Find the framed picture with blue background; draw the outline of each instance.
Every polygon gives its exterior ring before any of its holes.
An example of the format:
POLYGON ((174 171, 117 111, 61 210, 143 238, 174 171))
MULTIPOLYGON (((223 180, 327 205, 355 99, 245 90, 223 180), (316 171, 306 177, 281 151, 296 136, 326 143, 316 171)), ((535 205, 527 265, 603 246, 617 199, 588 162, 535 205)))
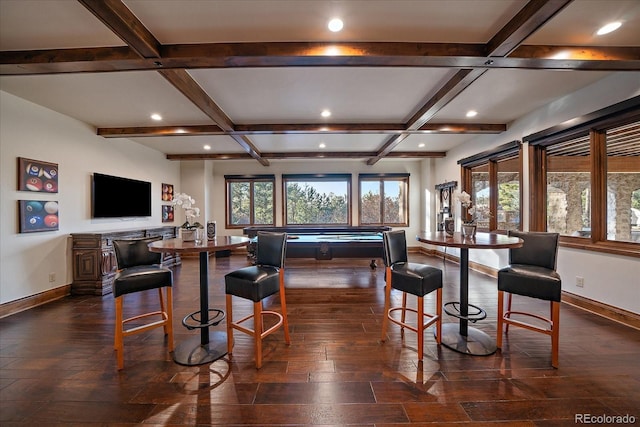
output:
POLYGON ((23 200, 19 200, 20 233, 40 232, 49 231, 57 231, 59 228, 59 207, 57 201, 23 200))

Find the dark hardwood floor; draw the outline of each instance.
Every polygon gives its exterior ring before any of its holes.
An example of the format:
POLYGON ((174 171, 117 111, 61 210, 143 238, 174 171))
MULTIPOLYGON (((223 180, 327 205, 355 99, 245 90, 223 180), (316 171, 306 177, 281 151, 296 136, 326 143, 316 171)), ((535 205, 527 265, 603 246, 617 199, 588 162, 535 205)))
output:
MULTIPOLYGON (((113 348, 114 297, 72 296, 0 320, 0 425, 24 425, 119 425, 324 426, 487 425, 575 426, 576 417, 632 415, 640 423, 640 332, 565 304, 561 305, 560 369, 550 367, 550 337, 512 327, 502 352, 483 357, 463 355, 436 345, 431 329, 425 336, 425 360, 417 363, 415 333, 408 332, 403 343, 397 325, 390 325, 387 343, 379 343, 384 297, 384 269, 369 270, 369 260, 291 260, 287 266, 287 300, 292 343, 287 347, 281 330, 265 339, 264 368, 255 370, 252 344, 248 336, 237 332, 233 356, 204 366, 188 367, 175 364, 166 348, 161 328, 125 339, 125 369, 118 373, 113 348)), ((174 298, 176 343, 194 333, 183 328, 179 320, 198 307, 198 259, 189 258, 175 272, 174 298)), ((470 276, 470 301, 488 310, 488 318, 474 325, 495 337, 496 279, 472 272, 470 276)), ((242 255, 226 258, 211 259, 210 298, 212 306, 224 306, 223 274, 248 264, 242 255)), ((445 270, 445 301, 457 300, 458 265, 411 253, 411 261, 428 263, 445 270)), ((125 313, 133 314, 132 308, 156 304, 156 293, 132 296, 125 301, 125 313)), ((548 304, 519 297, 514 303, 546 314, 548 304)), ((250 301, 234 299, 235 316, 252 309, 250 301)), ((433 308, 434 298, 430 296, 426 307, 433 308)), ((277 298, 270 298, 266 305, 277 304, 277 298)))

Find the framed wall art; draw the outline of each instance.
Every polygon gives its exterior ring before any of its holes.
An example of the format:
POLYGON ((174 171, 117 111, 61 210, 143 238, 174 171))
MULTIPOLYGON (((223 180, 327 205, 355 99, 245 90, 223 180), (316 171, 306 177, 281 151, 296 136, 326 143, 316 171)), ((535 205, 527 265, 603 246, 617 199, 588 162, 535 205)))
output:
POLYGON ((18 157, 18 191, 40 192, 51 193, 58 193, 58 164, 25 158, 18 157))
POLYGON ((59 228, 59 207, 57 201, 22 200, 19 200, 20 233, 38 232, 47 231, 57 231, 59 228))
POLYGON ((174 188, 172 184, 168 184, 164 183, 162 185, 162 201, 171 201, 173 200, 174 188))
POLYGON ((173 222, 174 218, 174 206, 172 205, 162 205, 162 222, 173 222))

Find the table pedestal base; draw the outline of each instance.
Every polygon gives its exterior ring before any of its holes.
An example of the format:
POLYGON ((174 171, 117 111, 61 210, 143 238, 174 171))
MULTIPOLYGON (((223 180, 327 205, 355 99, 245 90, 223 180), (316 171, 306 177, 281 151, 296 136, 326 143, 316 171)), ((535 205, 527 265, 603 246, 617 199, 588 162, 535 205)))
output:
POLYGON ((446 347, 450 349, 464 354, 482 356, 491 355, 497 351, 495 340, 485 333, 475 328, 469 327, 467 336, 460 335, 460 326, 456 323, 447 323, 442 325, 442 344, 446 347))
POLYGON ((211 331, 209 334, 209 343, 205 345, 201 345, 201 338, 200 334, 179 343, 174 350, 173 354, 173 358, 175 362, 182 365, 191 366, 201 365, 212 362, 221 358, 227 354, 227 340, 225 332, 217 331, 211 331))

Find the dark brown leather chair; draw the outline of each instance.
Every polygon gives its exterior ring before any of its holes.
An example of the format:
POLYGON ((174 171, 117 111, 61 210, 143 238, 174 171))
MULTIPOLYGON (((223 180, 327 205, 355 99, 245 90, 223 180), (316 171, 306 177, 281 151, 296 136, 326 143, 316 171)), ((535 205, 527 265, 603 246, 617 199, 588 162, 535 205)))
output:
POLYGON ((173 276, 171 270, 162 266, 162 254, 149 251, 148 244, 154 241, 163 239, 161 237, 132 240, 114 240, 113 245, 115 252, 118 266, 118 270, 114 279, 113 290, 115 301, 115 317, 116 315, 114 346, 116 352, 118 369, 124 369, 124 337, 162 326, 167 337, 169 352, 173 351, 172 292, 173 276), (160 308, 156 311, 143 313, 123 320, 123 304, 125 295, 153 289, 158 289, 160 308), (154 316, 160 316, 158 320, 126 329, 126 323, 154 316), (164 289, 166 296, 162 295, 164 289))
POLYGON ((498 312, 497 335, 497 347, 502 348, 503 325, 506 325, 506 333, 511 325, 550 335, 552 344, 552 366, 558 368, 559 326, 561 291, 561 279, 556 269, 558 241, 559 237, 558 233, 536 232, 524 232, 511 230, 508 235, 524 239, 523 247, 510 249, 509 256, 509 265, 498 272, 498 312), (512 298, 513 294, 550 301, 550 318, 532 313, 512 310, 512 298), (538 319, 544 322, 545 327, 512 318, 513 315, 538 319), (506 313, 504 309, 504 293, 508 293, 508 300, 506 313))
POLYGON ((436 326, 436 343, 441 344, 442 306, 442 292, 443 282, 441 269, 422 264, 408 262, 408 259, 405 230, 383 232, 385 275, 386 284, 385 289, 385 303, 381 342, 386 341, 388 321, 398 324, 401 328, 401 334, 404 338, 404 327, 417 333, 418 343, 418 359, 423 360, 424 332, 434 322, 436 326), (424 313, 424 296, 436 290, 436 314, 424 313), (391 307, 391 288, 397 289, 402 292, 402 307, 391 307), (417 296, 417 309, 407 308, 407 293, 417 296), (417 320, 415 324, 411 324, 406 321, 406 312, 415 313, 417 320), (397 311, 401 311, 400 320, 392 315, 397 311), (424 322, 425 317, 429 320, 424 322))
POLYGON ((258 369, 262 367, 262 340, 267 336, 283 326, 284 330, 285 342, 290 345, 290 340, 287 316, 284 280, 287 233, 261 232, 257 236, 255 265, 242 268, 225 275, 228 353, 232 354, 234 342, 233 337, 233 329, 238 330, 254 337, 255 349, 255 362, 258 369), (254 301, 253 314, 235 321, 233 319, 232 300, 233 296, 254 301), (280 296, 281 313, 270 310, 263 310, 262 303, 264 299, 279 292, 280 296), (275 316, 277 322, 264 331, 264 319, 268 315, 275 316), (253 318, 253 329, 244 326, 241 324, 253 318))

